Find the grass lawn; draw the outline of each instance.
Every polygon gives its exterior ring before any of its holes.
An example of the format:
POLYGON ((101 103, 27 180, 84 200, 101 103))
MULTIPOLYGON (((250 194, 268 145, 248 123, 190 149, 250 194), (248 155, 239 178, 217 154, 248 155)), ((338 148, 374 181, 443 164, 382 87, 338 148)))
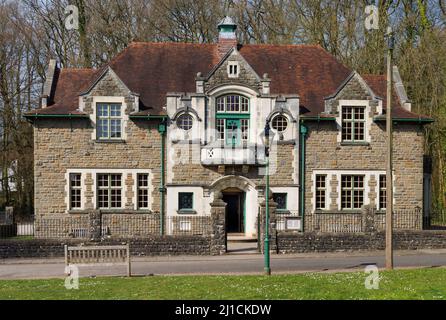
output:
POLYGON ((172 299, 176 300, 199 299, 228 299, 232 300, 245 299, 446 299, 446 268, 436 269, 414 269, 408 270, 384 271, 380 273, 379 290, 366 290, 364 283, 366 275, 362 272, 325 274, 317 273, 312 273, 293 275, 253 276, 160 276, 127 278, 121 277, 81 278, 78 290, 65 290, 63 279, 38 280, 0 280, 0 299, 172 299))

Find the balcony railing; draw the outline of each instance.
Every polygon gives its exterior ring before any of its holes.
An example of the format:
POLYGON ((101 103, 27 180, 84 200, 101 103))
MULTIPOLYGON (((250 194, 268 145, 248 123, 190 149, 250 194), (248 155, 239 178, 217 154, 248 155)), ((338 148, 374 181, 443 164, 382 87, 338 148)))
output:
POLYGON ((251 144, 246 144, 239 146, 227 146, 223 144, 215 144, 202 147, 201 152, 201 162, 205 165, 253 165, 264 165, 266 162, 264 149, 263 145, 251 144))

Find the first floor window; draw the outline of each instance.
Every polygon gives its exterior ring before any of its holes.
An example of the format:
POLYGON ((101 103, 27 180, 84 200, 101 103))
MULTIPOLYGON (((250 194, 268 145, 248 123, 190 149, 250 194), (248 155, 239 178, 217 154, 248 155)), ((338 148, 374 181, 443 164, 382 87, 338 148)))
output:
POLYGON ((379 209, 386 209, 386 175, 380 175, 379 178, 379 209))
POLYGON ((360 209, 364 203, 364 175, 341 175, 341 209, 360 209))
POLYGON ((342 141, 351 142, 360 142, 365 140, 365 108, 356 106, 343 106, 342 109, 342 141))
POLYGON ((141 209, 148 209, 149 189, 149 175, 147 174, 138 174, 137 182, 138 192, 138 208, 141 209))
POLYGON ((249 133, 249 119, 241 119, 241 139, 244 141, 248 141, 249 133))
POLYGON ((278 115, 274 117, 272 121, 272 128, 278 132, 283 132, 287 129, 288 125, 288 121, 286 117, 283 115, 278 115))
POLYGON ((277 204, 277 210, 286 210, 287 208, 287 193, 274 193, 273 196, 274 202, 278 203, 277 204))
POLYGON ((122 208, 122 174, 97 174, 97 189, 98 207, 101 209, 107 209, 122 208))
POLYGON ((176 120, 177 127, 185 131, 190 131, 188 130, 192 129, 193 123, 193 118, 190 114, 184 113, 178 117, 177 122, 176 120))
POLYGON ((182 192, 180 193, 179 194, 179 202, 178 206, 179 210, 192 210, 193 208, 193 193, 186 192, 182 192))
POLYGON ((224 140, 225 138, 225 120, 223 119, 217 119, 216 122, 216 128, 219 140, 224 140))
POLYGON ((116 139, 120 139, 122 136, 122 130, 121 126, 122 122, 121 104, 114 104, 98 103, 97 106, 97 138, 105 140, 116 139))
POLYGON ((80 209, 81 207, 81 174, 79 173, 71 173, 70 176, 70 208, 73 209, 80 209))
POLYGON ((316 183, 315 187, 316 195, 315 194, 316 198, 315 205, 316 203, 316 209, 325 209, 326 207, 326 175, 316 175, 316 179, 315 183, 316 183))

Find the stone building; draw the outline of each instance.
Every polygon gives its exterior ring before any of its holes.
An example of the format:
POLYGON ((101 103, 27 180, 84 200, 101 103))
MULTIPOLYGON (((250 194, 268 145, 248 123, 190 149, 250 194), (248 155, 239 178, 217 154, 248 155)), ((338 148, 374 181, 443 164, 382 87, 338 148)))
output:
MULTIPOLYGON (((214 204, 222 200, 226 205, 225 227, 227 232, 253 237, 258 233, 258 219, 265 196, 265 129, 267 122, 271 128, 270 183, 276 228, 300 231, 335 231, 355 224, 364 207, 373 208, 379 223, 385 205, 385 138, 386 78, 382 75, 361 75, 345 66, 318 45, 259 45, 237 44, 236 26, 229 17, 219 24, 219 38, 216 44, 165 43, 132 43, 101 69, 60 69, 55 61, 50 62, 40 108, 27 114, 34 127, 35 187, 35 212, 45 231, 41 236, 74 236, 82 234, 82 226, 88 225, 88 213, 100 211, 106 232, 112 236, 142 236, 153 231, 168 235, 177 231, 199 233, 214 204), (63 222, 56 226, 44 228, 53 218, 63 222)), ((394 121, 394 205, 396 210, 406 210, 415 218, 423 207, 423 126, 433 120, 414 113, 395 66, 392 116, 394 121)), ((407 228, 419 228, 418 223, 407 228)))

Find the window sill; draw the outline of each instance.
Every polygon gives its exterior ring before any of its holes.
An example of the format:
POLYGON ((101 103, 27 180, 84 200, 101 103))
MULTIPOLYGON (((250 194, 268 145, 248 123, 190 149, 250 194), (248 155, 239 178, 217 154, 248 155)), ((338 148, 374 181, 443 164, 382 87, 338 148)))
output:
POLYGON ((108 139, 100 140, 102 139, 100 139, 93 140, 94 142, 99 143, 124 143, 127 141, 120 139, 108 139))
POLYGON ((363 141, 365 142, 342 142, 341 141, 340 146, 370 146, 370 144, 371 143, 363 141))
POLYGON ((276 213, 279 214, 290 214, 290 211, 287 209, 276 209, 276 213))
POLYGON ((191 209, 179 209, 181 210, 177 210, 177 213, 182 215, 193 214, 197 214, 197 212, 195 210, 191 209))

